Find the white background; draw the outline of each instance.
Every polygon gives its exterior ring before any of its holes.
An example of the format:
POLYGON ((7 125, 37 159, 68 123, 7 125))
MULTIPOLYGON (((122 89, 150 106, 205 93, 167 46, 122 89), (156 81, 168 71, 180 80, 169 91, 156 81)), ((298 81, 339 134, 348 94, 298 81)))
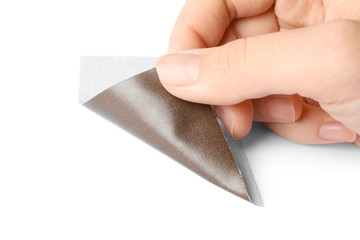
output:
POLYGON ((0 3, 0 212, 0 239, 243 239, 359 239, 360 193, 360 150, 351 144, 324 146, 302 146, 283 140, 262 127, 257 127, 245 141, 249 159, 265 202, 265 207, 256 207, 212 185, 163 155, 78 104, 79 59, 81 55, 150 56, 160 56, 166 53, 168 38, 184 0, 95 0, 29 1, 11 0, 0 3))

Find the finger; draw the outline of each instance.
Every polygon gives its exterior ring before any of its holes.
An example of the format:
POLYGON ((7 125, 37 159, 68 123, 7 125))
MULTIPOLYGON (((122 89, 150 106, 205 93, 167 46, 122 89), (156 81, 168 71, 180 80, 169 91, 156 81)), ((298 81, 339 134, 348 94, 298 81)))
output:
POLYGON ((249 100, 243 102, 235 105, 225 106, 212 106, 218 117, 222 122, 227 130, 234 139, 240 139, 246 136, 249 132, 252 125, 252 121, 267 122, 295 122, 300 116, 302 112, 302 99, 297 95, 285 96, 287 95, 274 95, 264 98, 251 101, 249 100))
POLYGON ((229 134, 235 139, 239 139, 245 137, 249 132, 251 128, 253 119, 252 120, 253 112, 252 104, 250 100, 249 100, 238 104, 230 106, 213 106, 214 111, 215 110, 217 117, 221 120, 229 134))
POLYGON ((355 133, 345 127, 340 123, 336 121, 325 112, 320 107, 312 106, 305 104, 304 103, 302 115, 295 123, 265 123, 266 126, 279 135, 291 141, 303 144, 326 144, 330 143, 351 142, 355 142, 355 133))
MULTIPOLYGON (((222 121, 227 130, 232 136, 235 139, 239 139, 247 135, 250 130, 252 123, 252 114, 259 121, 266 120, 286 122, 290 121, 294 121, 295 116, 293 115, 294 109, 298 110, 299 107, 285 106, 286 110, 281 111, 280 108, 285 107, 283 106, 277 106, 276 100, 270 101, 266 104, 261 104, 261 108, 255 108, 254 114, 251 107, 247 107, 251 105, 249 101, 243 102, 246 104, 240 104, 229 106, 215 106, 216 111, 218 116, 222 121), (275 118, 268 116, 264 117, 264 111, 263 106, 267 106, 270 110, 269 114, 276 114, 275 118), (275 112, 277 108, 278 112, 275 112)), ((256 16, 232 21, 219 45, 222 45, 242 37, 248 37, 273 32, 278 31, 278 27, 276 17, 273 8, 270 8, 269 10, 256 16)), ((300 110, 296 111, 297 115, 301 115, 301 102, 296 105, 300 106, 300 110)), ((283 103, 287 101, 280 101, 287 98, 285 95, 278 103, 283 103)), ((292 97, 289 98, 289 103, 293 102, 292 97)), ((265 101, 257 100, 256 103, 260 103, 265 101)), ((299 101, 295 101, 297 104, 299 101)))
MULTIPOLYGON (((216 111, 218 116, 222 121, 227 130, 235 140, 246 136, 251 128, 253 115, 256 121, 276 121, 287 122, 295 120, 294 107, 292 104, 292 97, 290 97, 289 101, 286 101, 287 96, 282 97, 278 96, 279 102, 275 99, 266 101, 258 100, 255 103, 259 106, 254 108, 255 113, 251 107, 250 109, 251 101, 246 101, 240 104, 229 106, 216 106, 216 111)), ((222 45, 242 37, 248 37, 273 32, 278 31, 277 20, 273 8, 270 8, 269 10, 256 16, 232 21, 225 33, 219 45, 222 45)), ((297 115, 301 115, 301 109, 302 103, 296 105, 300 106, 300 110, 296 111, 297 115)))
POLYGON ((243 0, 230 0, 226 1, 222 0, 213 0, 209 1, 197 0, 188 0, 185 4, 177 20, 170 39, 168 52, 172 53, 187 49, 210 47, 213 47, 218 45, 231 21, 235 19, 258 15, 259 14, 266 11, 274 4, 274 0, 255 0, 251 1, 243 0))
POLYGON ((299 119, 300 115, 301 115, 302 111, 303 102, 300 96, 296 95, 271 95, 264 98, 252 100, 253 107, 254 111, 253 117, 254 121, 263 122, 280 122, 284 123, 288 122, 289 123, 294 122, 299 119))
POLYGON ((190 50, 181 54, 168 55, 160 58, 156 64, 160 79, 167 90, 174 95, 189 101, 219 105, 229 105, 238 103, 244 100, 264 97, 271 94, 284 94, 289 95, 298 93, 303 96, 312 98, 319 102, 333 102, 333 98, 358 98, 358 91, 354 91, 354 86, 360 88, 358 82, 360 61, 359 30, 360 23, 342 20, 335 22, 290 31, 266 34, 246 39, 240 39, 229 43, 221 47, 199 50, 190 50), (344 94, 344 92, 353 94, 351 96, 344 94))
POLYGON ((274 8, 273 7, 265 12, 255 16, 251 17, 233 20, 226 31, 219 45, 223 45, 229 42, 233 41, 237 39, 251 37, 264 34, 273 32, 277 32, 279 29, 277 18, 274 12, 274 8))

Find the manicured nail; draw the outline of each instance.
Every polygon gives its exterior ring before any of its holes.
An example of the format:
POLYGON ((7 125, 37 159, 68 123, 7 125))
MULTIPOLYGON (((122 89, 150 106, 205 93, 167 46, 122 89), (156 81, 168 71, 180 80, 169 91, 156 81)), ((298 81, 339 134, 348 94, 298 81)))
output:
POLYGON ((171 85, 183 86, 188 85, 194 82, 197 78, 199 73, 200 59, 199 55, 189 54, 169 54, 171 55, 166 55, 160 58, 157 62, 157 71, 160 79, 164 84, 171 85))
POLYGON ((291 99, 283 97, 274 97, 266 100, 264 104, 264 111, 267 116, 274 120, 281 122, 294 122, 295 120, 295 111, 294 107, 293 102, 291 99))
POLYGON ((234 126, 235 124, 233 120, 229 114, 228 114, 220 107, 216 107, 215 110, 217 116, 221 121, 224 125, 229 133, 233 138, 237 140, 238 138, 234 134, 234 126))
POLYGON ((356 137, 356 134, 352 131, 344 127, 342 124, 338 123, 329 123, 321 126, 319 130, 319 136, 322 138, 333 141, 338 142, 354 142, 356 137))

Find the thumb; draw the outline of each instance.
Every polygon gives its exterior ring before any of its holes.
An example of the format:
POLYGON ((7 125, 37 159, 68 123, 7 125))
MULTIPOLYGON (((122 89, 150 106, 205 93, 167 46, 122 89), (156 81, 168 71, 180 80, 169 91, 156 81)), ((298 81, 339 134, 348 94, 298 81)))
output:
POLYGON ((347 20, 340 20, 333 22, 289 31, 273 33, 237 40, 220 47, 205 49, 198 49, 185 51, 178 54, 167 55, 159 59, 157 63, 157 69, 161 82, 168 91, 178 97, 190 101, 215 105, 233 105, 248 99, 261 98, 273 94, 299 94, 305 97, 309 97, 323 103, 333 102, 336 98, 341 102, 347 100, 343 98, 358 97, 359 91, 354 91, 354 85, 358 85, 360 60, 359 33, 359 22, 347 20))

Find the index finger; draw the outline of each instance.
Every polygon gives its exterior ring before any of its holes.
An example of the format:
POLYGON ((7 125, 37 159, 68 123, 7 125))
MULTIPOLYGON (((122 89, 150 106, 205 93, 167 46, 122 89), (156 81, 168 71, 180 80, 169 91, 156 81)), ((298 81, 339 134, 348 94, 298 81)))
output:
POLYGON ((181 11, 170 38, 168 53, 174 53, 183 50, 198 48, 204 48, 217 46, 221 40, 227 28, 232 20, 257 15, 264 12, 274 5, 275 0, 188 0, 181 11))

